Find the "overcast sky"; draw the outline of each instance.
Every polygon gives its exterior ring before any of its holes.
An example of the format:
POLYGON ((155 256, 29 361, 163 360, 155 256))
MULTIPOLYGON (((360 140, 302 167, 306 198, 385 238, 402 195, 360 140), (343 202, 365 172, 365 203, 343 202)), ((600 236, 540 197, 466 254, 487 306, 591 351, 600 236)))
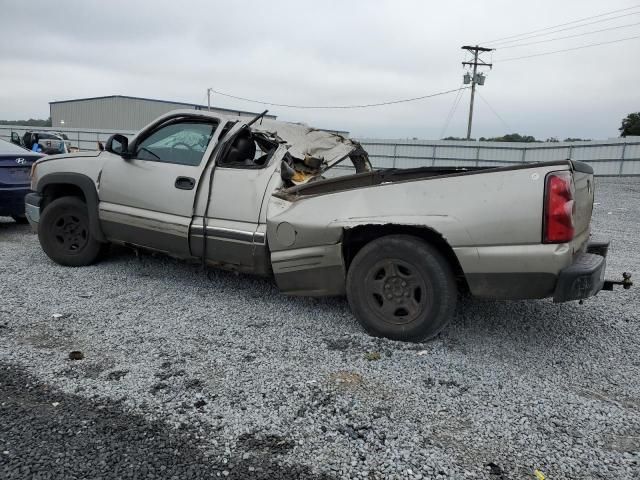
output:
MULTIPOLYGON (((488 41, 633 6, 638 0, 553 0, 518 2, 504 0, 392 1, 191 1, 87 1, 1 0, 0 85, 0 119, 47 118, 50 101, 116 94, 205 103, 207 86, 235 95, 278 103, 314 105, 335 105, 372 103, 417 96, 458 88, 462 82, 462 45, 488 41)), ((493 136, 514 132, 537 136, 604 138, 616 136, 622 118, 629 112, 640 110, 640 39, 553 55, 500 63, 500 59, 544 52, 640 35, 640 25, 563 40, 495 51, 492 68, 479 92, 503 120, 493 113, 482 98, 476 98, 473 136, 493 136)), ((450 94, 417 102, 357 110, 297 110, 272 106, 269 110, 281 119, 307 122, 315 126, 347 130, 354 136, 397 138, 440 138, 456 94, 450 94)), ((618 19, 527 41, 533 41, 640 22, 640 8, 618 19)), ((469 97, 466 91, 444 135, 465 136, 469 97)), ((261 110, 263 106, 213 95, 213 105, 244 110, 261 110)))

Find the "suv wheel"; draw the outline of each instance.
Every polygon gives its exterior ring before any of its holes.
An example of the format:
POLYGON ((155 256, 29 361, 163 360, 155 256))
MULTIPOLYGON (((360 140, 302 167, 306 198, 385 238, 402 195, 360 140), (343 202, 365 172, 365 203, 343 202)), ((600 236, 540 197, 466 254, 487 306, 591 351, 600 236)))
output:
POLYGON ((83 266, 92 264, 98 259, 103 250, 105 245, 94 238, 90 231, 88 214, 86 204, 80 199, 76 197, 61 197, 51 202, 43 211, 38 228, 38 237, 44 251, 56 263, 66 266, 83 266))
POLYGON ((448 324, 454 313, 457 297, 456 283, 449 264, 438 251, 419 238, 407 235, 390 235, 374 240, 363 247, 352 261, 347 276, 347 297, 352 310, 360 323, 370 334, 403 341, 421 341, 434 337, 448 324))

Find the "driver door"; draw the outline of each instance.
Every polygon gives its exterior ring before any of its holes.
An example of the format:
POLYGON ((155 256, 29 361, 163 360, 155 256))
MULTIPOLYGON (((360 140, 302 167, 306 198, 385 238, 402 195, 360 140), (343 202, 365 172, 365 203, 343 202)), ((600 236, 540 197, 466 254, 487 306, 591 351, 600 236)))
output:
POLYGON ((141 134, 130 147, 132 158, 125 158, 105 151, 102 155, 109 155, 98 182, 99 212, 102 228, 108 239, 141 246, 183 257, 190 256, 188 236, 198 184, 219 134, 219 121, 187 118, 182 117, 173 121, 169 120, 141 134))

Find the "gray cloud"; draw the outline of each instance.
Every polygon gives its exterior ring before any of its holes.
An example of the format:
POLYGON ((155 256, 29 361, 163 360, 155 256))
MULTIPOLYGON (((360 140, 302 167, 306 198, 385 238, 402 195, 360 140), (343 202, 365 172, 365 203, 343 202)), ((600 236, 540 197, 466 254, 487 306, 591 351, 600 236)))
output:
MULTIPOLYGON (((0 118, 47 117, 49 101, 90 96, 122 94, 204 103, 207 86, 233 94, 280 103, 323 104, 367 103, 410 97, 454 88, 461 83, 462 44, 502 37, 634 5, 631 1, 602 2, 594 0, 538 1, 525 4, 497 0, 481 2, 369 1, 276 1, 267 2, 233 1, 58 1, 52 9, 50 1, 34 0, 5 2, 2 17, 0 118)), ((639 40, 500 64, 500 58, 530 54, 640 34, 640 26, 601 34, 496 52, 493 56, 495 66, 480 93, 513 130, 542 138, 574 136, 601 138, 615 136, 622 116, 640 109, 640 95, 636 85, 640 67, 632 58, 640 45, 639 40)), ((438 138, 454 99, 454 94, 418 102, 363 110, 300 110, 271 108, 280 118, 347 130, 359 136, 438 138)), ((474 136, 506 134, 507 126, 478 98, 474 123, 474 136)), ((457 136, 465 134, 468 97, 465 93, 446 133, 457 136)), ((259 110, 261 106, 214 95, 214 103, 224 107, 259 110)), ((636 15, 574 32, 628 23, 636 15)))

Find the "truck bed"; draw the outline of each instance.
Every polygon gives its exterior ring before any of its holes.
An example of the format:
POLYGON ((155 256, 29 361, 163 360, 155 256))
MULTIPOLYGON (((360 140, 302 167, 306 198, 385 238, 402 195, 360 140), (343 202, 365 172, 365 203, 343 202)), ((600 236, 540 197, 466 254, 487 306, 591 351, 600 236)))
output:
MULTIPOLYGON (((319 268, 332 264, 340 244, 355 231, 371 228, 394 228, 400 225, 409 233, 418 235, 426 229, 451 247, 472 294, 479 297, 507 299, 548 297, 553 294, 559 272, 570 265, 586 247, 593 200, 593 170, 588 164, 567 160, 494 167, 427 167, 411 169, 380 170, 318 181, 277 191, 274 195, 283 204, 273 203, 268 216, 268 234, 275 277, 291 277, 290 288, 308 292, 294 271, 299 263, 309 265, 307 255, 312 255, 319 268), (571 241, 564 243, 545 243, 543 237, 545 216, 544 207, 546 175, 560 171, 572 172, 574 193, 573 214, 575 233, 571 241), (296 232, 294 245, 281 244, 278 228, 283 222, 296 232)), ((336 268, 334 284, 338 284, 345 271, 336 268)), ((285 291, 291 290, 281 281, 281 288, 285 291)))
POLYGON ((301 196, 318 195, 388 183, 421 180, 432 178, 438 178, 478 174, 492 172, 501 172, 513 170, 532 169, 557 165, 562 166, 570 166, 574 169, 580 171, 584 170, 588 173, 593 173, 591 167, 585 163, 568 160, 529 163, 500 167, 423 167, 407 169, 378 169, 373 171, 323 180, 287 188, 276 194, 282 198, 291 199, 292 196, 301 196))

